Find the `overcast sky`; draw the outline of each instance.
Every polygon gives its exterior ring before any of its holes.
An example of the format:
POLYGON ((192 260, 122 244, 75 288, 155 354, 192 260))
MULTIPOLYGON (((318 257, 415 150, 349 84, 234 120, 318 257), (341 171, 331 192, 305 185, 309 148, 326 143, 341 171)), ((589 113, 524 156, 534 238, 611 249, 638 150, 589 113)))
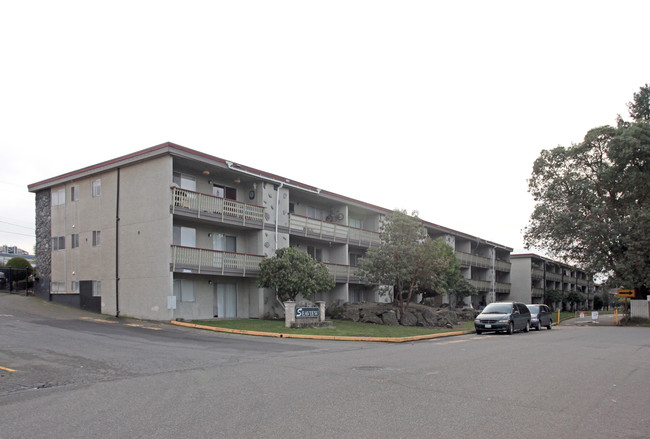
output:
POLYGON ((590 128, 614 123, 617 113, 627 117, 626 103, 650 78, 647 19, 650 1, 400 1, 136 1, 60 1, 0 0, 0 194, 0 244, 16 245, 32 253, 34 242, 34 195, 26 191, 29 184, 168 141, 390 209, 418 210, 422 219, 523 251, 522 233, 534 206, 526 185, 539 151, 580 142, 590 128))

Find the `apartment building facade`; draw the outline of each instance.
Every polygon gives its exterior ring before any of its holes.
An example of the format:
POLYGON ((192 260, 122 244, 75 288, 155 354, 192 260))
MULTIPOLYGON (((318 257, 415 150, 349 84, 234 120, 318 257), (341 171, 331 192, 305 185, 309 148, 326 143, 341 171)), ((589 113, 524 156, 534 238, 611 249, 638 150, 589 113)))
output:
MULTIPOLYGON (((325 264, 336 282, 335 288, 316 298, 329 304, 335 302, 383 301, 376 287, 366 286, 356 274, 357 262, 369 248, 380 245, 379 233, 382 217, 391 214, 389 210, 170 143, 166 143, 30 185, 27 189, 35 194, 38 280, 35 289, 37 296, 102 313, 157 320, 229 318, 260 318, 281 307, 272 290, 258 288, 259 261, 273 256, 276 249, 291 246, 299 248, 325 264)), ((473 305, 510 298, 510 248, 424 221, 431 238, 443 237, 455 250, 465 277, 477 287, 480 293, 466 302, 473 305)))
POLYGON ((585 297, 585 305, 588 309, 592 306, 594 296, 598 289, 592 276, 580 268, 559 262, 532 253, 511 255, 512 269, 512 299, 526 303, 546 303, 550 305, 555 305, 547 302, 547 292, 551 290, 559 291, 565 294, 572 291, 581 292, 585 297))

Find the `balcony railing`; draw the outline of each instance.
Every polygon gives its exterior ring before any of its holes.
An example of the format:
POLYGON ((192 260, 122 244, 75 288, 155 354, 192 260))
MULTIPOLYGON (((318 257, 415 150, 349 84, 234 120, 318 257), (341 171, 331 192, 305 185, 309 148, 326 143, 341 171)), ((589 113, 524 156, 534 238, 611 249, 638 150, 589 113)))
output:
POLYGON ((562 281, 563 278, 561 273, 554 273, 546 271, 546 280, 549 281, 562 281))
POLYGON ((260 255, 256 255, 204 249, 172 245, 172 271, 177 272, 239 276, 255 276, 259 274, 259 264, 265 257, 260 255))
POLYGON ((532 288, 531 295, 532 297, 539 298, 543 298, 544 296, 544 289, 542 288, 532 288))
POLYGON ((264 218, 264 207, 246 203, 187 190, 176 187, 172 187, 172 213, 179 211, 189 211, 196 214, 198 218, 216 219, 225 222, 234 221, 245 225, 248 224, 262 225, 264 218))
POLYGON ((289 226, 291 234, 307 237, 322 239, 341 243, 354 244, 367 247, 375 247, 380 245, 380 237, 379 233, 335 223, 310 218, 295 214, 291 214, 289 226))
POLYGON ((543 279, 544 277, 544 273, 543 269, 536 268, 532 268, 531 276, 535 279, 543 279))
MULTIPOLYGON (((462 265, 469 266, 484 268, 492 268, 492 259, 490 258, 458 251, 456 251, 456 256, 459 261, 462 265)), ((507 272, 511 272, 511 263, 499 260, 496 260, 494 266, 495 270, 500 271, 507 272)))
POLYGON ((336 282, 343 283, 362 283, 362 282, 358 273, 358 266, 336 264, 328 263, 324 263, 328 271, 332 276, 336 282))
MULTIPOLYGON (((491 291, 492 285, 492 281, 479 280, 469 279, 469 282, 481 291, 491 291)), ((500 293, 509 293, 511 290, 511 283, 495 282, 495 292, 500 293)))

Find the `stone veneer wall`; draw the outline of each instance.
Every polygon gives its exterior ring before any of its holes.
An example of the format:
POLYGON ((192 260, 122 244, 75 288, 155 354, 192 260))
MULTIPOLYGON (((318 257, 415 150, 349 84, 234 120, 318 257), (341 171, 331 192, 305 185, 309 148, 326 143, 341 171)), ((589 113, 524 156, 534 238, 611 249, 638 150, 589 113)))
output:
POLYGON ((49 189, 36 192, 35 211, 36 241, 36 276, 38 280, 34 286, 35 295, 42 298, 48 299, 50 291, 51 273, 51 193, 49 189))

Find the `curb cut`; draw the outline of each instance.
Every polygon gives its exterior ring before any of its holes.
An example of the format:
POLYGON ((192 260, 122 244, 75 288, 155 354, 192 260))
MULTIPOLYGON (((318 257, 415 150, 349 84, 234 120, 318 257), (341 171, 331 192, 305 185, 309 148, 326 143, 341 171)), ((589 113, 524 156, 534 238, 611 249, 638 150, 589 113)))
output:
POLYGON ((261 336, 279 338, 312 339, 317 340, 352 341, 377 342, 382 342, 399 343, 447 337, 470 334, 474 333, 474 331, 458 331, 443 333, 406 337, 395 338, 385 337, 338 336, 315 335, 295 334, 273 333, 243 330, 239 330, 224 328, 174 321, 170 321, 170 324, 184 327, 228 333, 246 335, 261 336))

